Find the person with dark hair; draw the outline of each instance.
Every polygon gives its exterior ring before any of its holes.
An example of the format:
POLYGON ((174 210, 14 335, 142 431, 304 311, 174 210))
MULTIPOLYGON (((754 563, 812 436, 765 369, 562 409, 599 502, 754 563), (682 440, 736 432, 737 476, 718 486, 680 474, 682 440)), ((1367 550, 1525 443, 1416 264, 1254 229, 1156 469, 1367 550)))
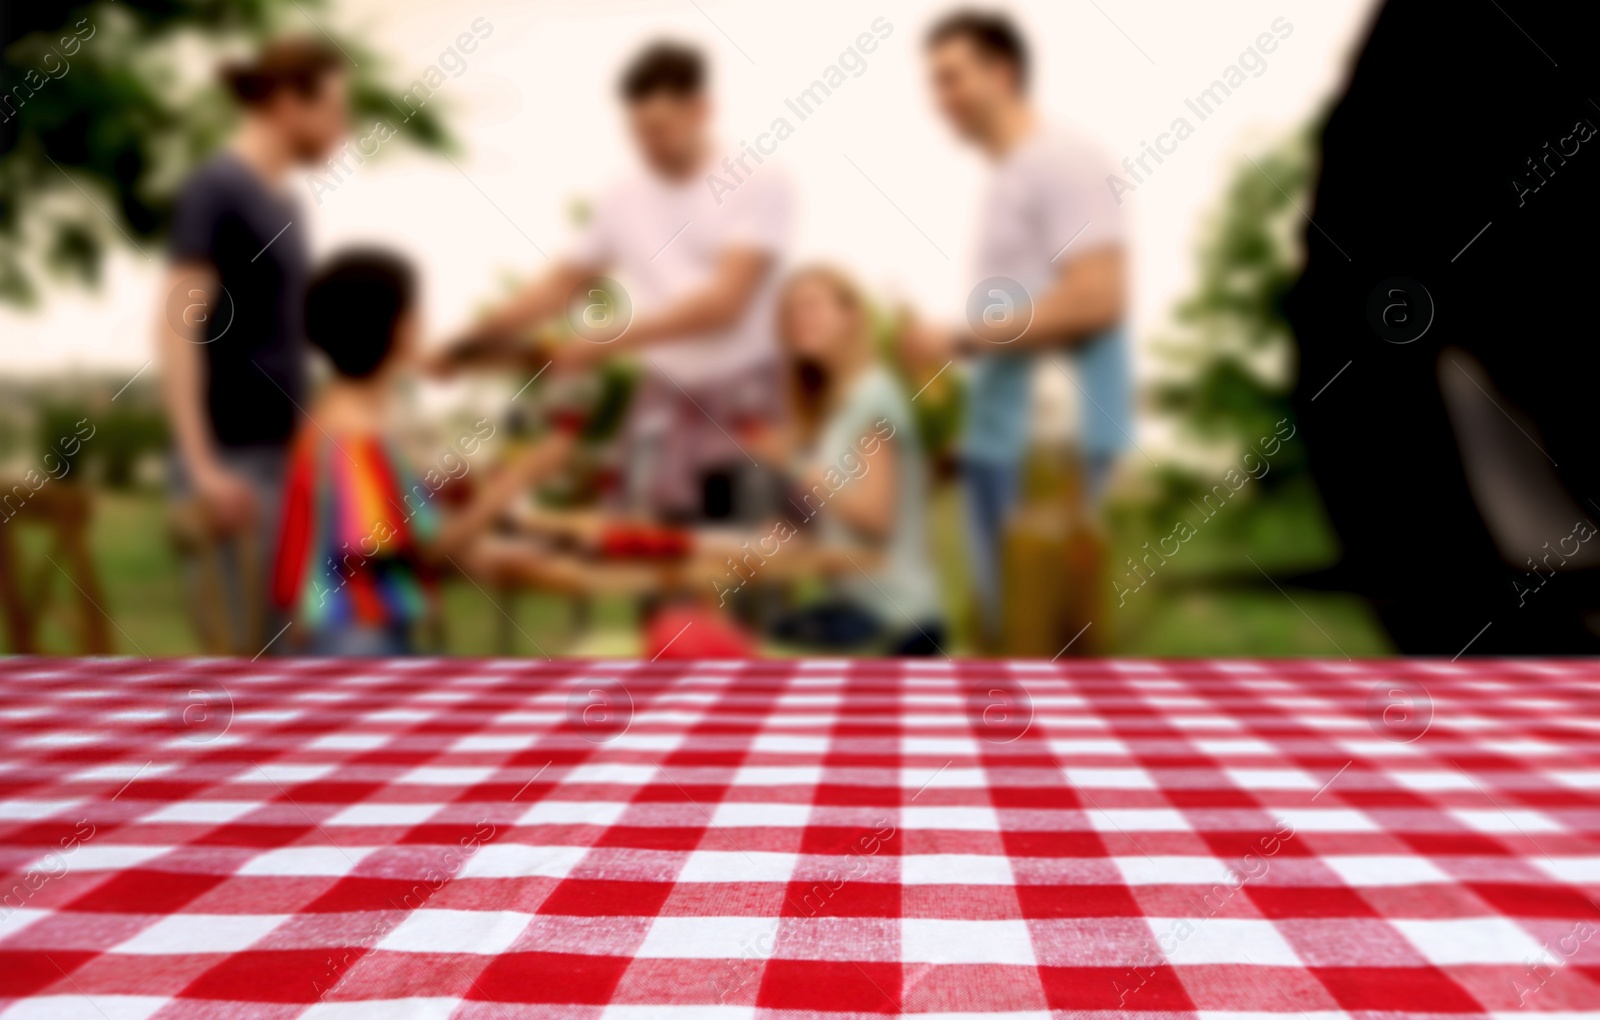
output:
MULTIPOLYGON (((625 429, 636 510, 681 519, 706 517, 716 481, 747 461, 731 437, 739 421, 760 421, 782 404, 773 331, 773 310, 780 265, 792 231, 789 183, 777 168, 751 161, 748 152, 719 148, 710 133, 711 106, 705 57, 696 49, 679 43, 658 41, 639 52, 619 75, 618 90, 643 169, 604 191, 569 254, 447 350, 511 348, 514 361, 534 355, 514 346, 520 331, 565 313, 579 338, 556 351, 554 373, 580 372, 618 354, 637 355, 645 372, 625 429), (621 314, 610 300, 596 301, 599 274, 616 274, 631 303, 631 314, 621 314), (730 192, 720 186, 731 164, 739 182, 730 192)), ((545 367, 541 354, 528 364, 531 372, 545 367)))
POLYGON ((648 47, 637 55, 624 71, 619 83, 619 95, 624 102, 631 104, 644 101, 658 93, 679 97, 694 97, 702 92, 706 76, 705 60, 699 51, 685 45, 663 40, 648 47))
MULTIPOLYGON (((175 445, 173 488, 177 498, 197 504, 203 525, 219 542, 220 608, 227 634, 212 636, 236 653, 249 654, 265 640, 266 571, 287 446, 295 427, 296 405, 304 396, 303 300, 309 258, 306 229, 286 187, 291 170, 323 161, 347 131, 347 86, 342 55, 325 44, 305 39, 285 39, 267 44, 251 61, 224 66, 220 77, 244 113, 229 145, 198 168, 179 189, 171 230, 169 264, 159 292, 156 345, 175 445)), ((198 563, 185 564, 192 598, 198 603, 219 594, 200 595, 198 563)))
POLYGON ((959 135, 987 155, 994 170, 983 201, 967 323, 958 328, 913 324, 904 334, 906 356, 932 373, 959 356, 971 359, 969 395, 961 454, 967 501, 972 581, 979 603, 979 625, 991 639, 998 631, 1002 613, 999 563, 1005 527, 1018 499, 1021 467, 1027 444, 1035 361, 1069 354, 1084 396, 1079 442, 1085 457, 1086 491, 1093 502, 1104 492, 1116 455, 1132 440, 1132 388, 1125 332, 1125 229, 1121 210, 1104 183, 1109 167, 1102 154, 1076 131, 1042 121, 1028 100, 1029 54, 1020 30, 1002 14, 963 9, 936 22, 926 38, 927 65, 937 105, 959 135))
POLYGON ((389 360, 396 339, 397 323, 410 314, 415 297, 415 277, 410 265, 398 256, 375 250, 355 249, 333 259, 319 274, 307 292, 305 317, 307 338, 328 358, 340 378, 367 379, 389 360))
POLYGON ((304 323, 310 343, 325 355, 334 372, 311 407, 291 452, 272 589, 275 603, 301 627, 285 644, 317 655, 402 655, 412 650, 412 629, 436 610, 433 572, 440 562, 480 564, 473 547, 492 519, 532 482, 564 461, 571 439, 559 430, 521 454, 477 491, 463 510, 446 515, 436 497, 443 481, 414 472, 388 436, 393 420, 394 383, 412 359, 418 333, 414 272, 405 260, 381 250, 357 248, 335 255, 309 285, 304 323))
POLYGON ((1014 92, 1026 94, 1029 81, 1029 55, 1025 39, 1014 23, 1005 15, 968 9, 950 13, 934 24, 927 34, 926 46, 930 54, 954 43, 964 43, 978 56, 1007 68, 1014 92))

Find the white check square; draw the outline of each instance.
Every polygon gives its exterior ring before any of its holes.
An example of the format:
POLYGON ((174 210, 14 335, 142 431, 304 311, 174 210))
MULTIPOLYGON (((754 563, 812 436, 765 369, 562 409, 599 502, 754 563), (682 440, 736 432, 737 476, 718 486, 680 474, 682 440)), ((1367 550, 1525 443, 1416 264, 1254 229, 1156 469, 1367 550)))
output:
POLYGON ((332 772, 337 767, 332 764, 273 764, 269 763, 258 767, 252 766, 231 779, 230 783, 292 784, 315 781, 332 772))
POLYGON ((979 746, 972 737, 925 737, 907 736, 902 738, 902 749, 905 754, 916 755, 974 757, 978 754, 979 746))
POLYGON ((1175 716, 1168 719, 1169 723, 1178 729, 1187 730, 1237 730, 1241 728, 1241 723, 1236 720, 1221 716, 1200 716, 1175 716))
POLYGON ((712 825, 722 828, 755 827, 772 827, 795 828, 804 826, 811 815, 811 804, 723 802, 717 805, 713 815, 712 825))
POLYGON ((752 742, 752 750, 758 752, 816 753, 825 752, 830 744, 827 737, 797 735, 776 733, 759 734, 752 742))
MULTIPOLYGON (((1334 741, 1356 757, 1382 759, 1395 756, 1416 756, 1422 753, 1415 745, 1376 738, 1343 737, 1334 741)), ((1459 728, 1461 720, 1452 718, 1451 725, 1459 728)))
POLYGON ((752 917, 660 916, 653 921, 647 935, 635 954, 638 958, 673 959, 707 959, 736 960, 744 958, 759 959, 760 954, 756 947, 758 940, 770 947, 772 937, 760 941, 760 935, 776 931, 777 919, 752 917))
POLYGON ((1159 808, 1141 809, 1112 809, 1104 810, 1091 807, 1085 813, 1094 830, 1105 833, 1166 832, 1182 832, 1191 831, 1192 827, 1182 813, 1174 809, 1159 808))
POLYGON ((330 750, 359 751, 376 749, 388 743, 395 735, 384 733, 365 734, 357 733, 335 733, 318 738, 307 745, 308 749, 317 750, 330 750))
POLYGON ((564 879, 589 852, 589 848, 574 846, 541 846, 501 843, 481 847, 470 858, 462 873, 463 878, 544 877, 564 879))
MULTIPOLYGON (((612 739, 608 745, 611 750, 633 750, 665 752, 677 750, 685 738, 684 732, 652 733, 628 731, 612 739)), ((643 719, 635 719, 636 724, 642 723, 643 719)))
POLYGON ((458 953, 491 956, 504 953, 527 927, 532 915, 518 912, 428 909, 424 908, 410 914, 377 945, 382 950, 435 954, 458 953))
POLYGON ((1420 792, 1458 791, 1468 791, 1477 789, 1472 779, 1464 774, 1454 771, 1437 770, 1433 771, 1394 771, 1389 773, 1390 777, 1403 787, 1420 792))
POLYGON ((1229 881, 1230 868, 1218 859, 1205 856, 1139 856, 1135 857, 1117 857, 1113 859, 1128 885, 1213 885, 1229 881))
POLYGON ((461 1000, 455 998, 423 997, 408 997, 397 999, 333 1002, 324 1001, 314 1004, 305 1012, 299 1015, 298 1020, 403 1020, 450 1020, 461 1005, 461 1000))
POLYGON ((1511 739, 1490 737, 1483 740, 1483 746, 1500 754, 1509 757, 1545 756, 1563 753, 1563 748, 1548 743, 1530 738, 1521 738, 1511 739))
POLYGON ((145 823, 208 823, 221 824, 236 820, 264 806, 260 801, 186 800, 172 803, 145 816, 139 820, 145 823))
POLYGON ((89 995, 76 993, 62 996, 39 996, 18 1000, 1 1014, 6 1020, 147 1020, 173 1001, 165 997, 97 994, 89 995))
POLYGON ((362 718, 368 721, 384 724, 392 723, 407 724, 422 722, 432 718, 434 713, 414 709, 394 708, 369 713, 362 718))
POLYGON ((165 917, 112 949, 115 953, 147 955, 171 955, 195 953, 220 953, 241 951, 253 945, 286 920, 289 915, 209 915, 180 913, 165 917))
MULTIPOLYGON (((756 1020, 757 1010, 754 1006, 668 1005, 620 1005, 614 1004, 606 1007, 600 1015, 600 1020, 756 1020)), ((1008 1017, 1001 1020, 1014 1020, 1008 1017)))
POLYGON ((1194 741, 1197 748, 1206 754, 1222 756, 1257 756, 1274 755, 1279 753, 1274 746, 1258 738, 1246 737, 1197 737, 1194 741))
POLYGON ((498 769, 490 767, 437 766, 420 766, 401 776, 397 783, 409 785, 426 785, 456 787, 463 787, 475 785, 485 782, 495 774, 498 769))
POLYGON ((1454 880, 1425 857, 1400 855, 1335 855, 1322 858, 1322 862, 1350 886, 1364 887, 1448 883, 1454 880))
POLYGON ((262 853, 248 861, 239 870, 240 875, 269 876, 343 876, 352 872, 363 858, 375 851, 375 847, 346 848, 321 846, 279 848, 262 853))
POLYGON ((900 810, 901 826, 907 830, 953 830, 998 832, 1000 827, 998 816, 994 808, 985 806, 908 806, 900 810))
POLYGON ((582 764, 572 769, 561 781, 565 784, 596 784, 638 786, 650 783, 660 771, 656 766, 624 763, 582 764))
POLYGON ((369 803, 351 805, 324 823, 329 826, 412 826, 421 824, 438 812, 445 805, 434 803, 369 803))
POLYGON ((756 851, 700 851, 692 852, 677 878, 679 883, 696 882, 718 883, 727 882, 786 882, 792 877, 799 859, 797 854, 756 851))
POLYGON ((1304 772, 1297 769, 1240 768, 1224 767, 1223 771, 1241 788, 1247 790, 1316 790, 1322 785, 1304 772))
POLYGON ((990 784, 987 771, 981 768, 948 767, 938 770, 923 768, 901 768, 900 773, 900 787, 915 791, 931 789, 985 789, 990 784))
POLYGON ((972 964, 1012 964, 1031 965, 1036 963, 1027 923, 1021 920, 965 920, 906 918, 900 921, 902 960, 909 963, 972 964))
POLYGON ((531 747, 541 738, 537 734, 471 734, 458 739, 451 747, 451 751, 460 753, 479 752, 514 751, 524 750, 531 747))
POLYGON ((1541 858, 1534 861, 1537 866, 1561 881, 1577 885, 1600 885, 1600 857, 1559 857, 1551 859, 1541 858))
POLYGON ((1066 738, 1049 740, 1049 745, 1053 752, 1062 755, 1095 755, 1121 757, 1127 757, 1127 748, 1121 741, 1113 738, 1066 738))
POLYGON ((78 803, 78 800, 15 799, 0 802, 0 820, 34 820, 47 818, 78 803))
POLYGON ((1141 789, 1152 790, 1157 788, 1154 779, 1143 768, 1103 768, 1076 766, 1069 766, 1064 769, 1066 777, 1073 786, 1088 789, 1141 789))
POLYGON ((72 774, 70 778, 74 781, 107 781, 118 780, 127 781, 137 777, 141 778, 158 776, 171 771, 178 766, 171 764, 164 764, 129 762, 102 765, 84 769, 72 774))
POLYGON ((802 708, 833 707, 841 703, 841 695, 834 693, 790 693, 782 696, 778 699, 776 707, 785 718, 791 710, 802 708))
POLYGON ((1207 918, 1148 918, 1147 922, 1170 962, 1175 965, 1236 964, 1254 966, 1301 966, 1302 962, 1271 921, 1212 916, 1207 918))
POLYGON ((1009 860, 999 855, 955 854, 916 854, 902 857, 900 861, 901 883, 907 885, 1011 885, 1015 881, 1009 860))
POLYGON ((1394 920, 1390 922, 1431 962, 1438 965, 1477 964, 1520 965, 1539 956, 1543 950, 1539 942, 1511 920, 1499 916, 1442 920, 1394 920))
POLYGON ((1287 822, 1295 831, 1314 832, 1381 832, 1381 827, 1362 811, 1346 808, 1284 808, 1273 811, 1277 818, 1287 822))
POLYGON ((821 782, 824 770, 818 766, 743 766, 735 774, 731 784, 737 786, 814 786, 821 782))
POLYGON ((98 743, 107 738, 100 734, 77 734, 79 732, 59 731, 52 734, 39 734, 35 737, 25 737, 17 742, 26 747, 87 747, 93 743, 98 743))
POLYGON ((0 910, 0 941, 6 940, 22 931, 23 929, 45 917, 55 916, 55 911, 21 907, 19 908, 10 908, 8 912, 0 910))
POLYGON ((534 804, 518 821, 518 825, 591 824, 598 825, 611 825, 621 818, 629 805, 621 802, 554 800, 545 800, 534 804))
POLYGON ((1560 770, 1549 773, 1552 778, 1571 788, 1583 790, 1600 790, 1600 770, 1560 770))
MULTIPOLYGON (((172 851, 174 847, 161 845, 122 845, 95 842, 80 844, 69 852, 60 852, 71 871, 116 871, 135 867, 149 860, 159 857, 172 851)), ((36 867, 47 858, 43 857, 29 866, 36 867)))
POLYGON ((1480 833, 1504 835, 1508 834, 1565 833, 1565 828, 1543 813, 1532 809, 1516 808, 1499 809, 1493 808, 1476 809, 1452 808, 1448 811, 1464 824, 1480 833))

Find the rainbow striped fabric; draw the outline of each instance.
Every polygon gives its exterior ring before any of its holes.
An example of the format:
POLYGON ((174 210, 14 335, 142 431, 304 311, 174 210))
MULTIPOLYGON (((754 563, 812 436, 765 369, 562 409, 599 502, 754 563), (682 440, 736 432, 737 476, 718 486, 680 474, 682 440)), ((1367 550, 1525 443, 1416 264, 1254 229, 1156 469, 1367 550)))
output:
POLYGON ((298 621, 312 628, 358 625, 384 626, 412 622, 426 615, 435 594, 429 573, 418 556, 418 543, 432 539, 438 532, 437 488, 413 475, 385 439, 370 434, 335 438, 310 429, 297 440, 290 462, 274 580, 274 598, 278 605, 293 611, 298 621))

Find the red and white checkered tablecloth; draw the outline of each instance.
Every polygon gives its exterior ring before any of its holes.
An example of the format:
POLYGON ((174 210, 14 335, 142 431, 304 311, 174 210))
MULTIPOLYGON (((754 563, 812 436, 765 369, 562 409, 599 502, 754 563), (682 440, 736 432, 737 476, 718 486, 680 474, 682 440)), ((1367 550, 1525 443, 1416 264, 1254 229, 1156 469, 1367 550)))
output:
POLYGON ((895 1015, 1000 1020, 1129 1015, 1250 1020, 1299 1013, 1317 1017, 1600 1016, 1600 664, 1560 662, 652 663, 410 660, 384 663, 0 661, 0 1018, 389 1020, 461 1018, 769 1020, 895 1015))

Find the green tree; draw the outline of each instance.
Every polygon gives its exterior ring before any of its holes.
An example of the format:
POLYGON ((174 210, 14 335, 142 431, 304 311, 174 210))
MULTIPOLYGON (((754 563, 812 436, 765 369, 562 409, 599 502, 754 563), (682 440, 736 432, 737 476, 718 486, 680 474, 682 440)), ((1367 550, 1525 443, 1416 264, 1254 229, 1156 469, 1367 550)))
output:
MULTIPOLYGON (((6 1, 0 19, 0 301, 29 306, 38 300, 42 275, 96 284, 106 252, 117 245, 132 244, 152 256, 168 221, 173 195, 186 174, 226 137, 234 112, 210 74, 220 53, 245 51, 256 42, 282 33, 316 34, 330 27, 323 0, 30 0, 23 4, 6 1)), ((352 59, 352 106, 358 123, 392 115, 394 93, 382 82, 383 61, 353 39, 334 40, 352 59)), ((397 125, 398 132, 424 148, 447 149, 452 144, 435 109, 430 106, 397 125)))
MULTIPOLYGON (((1295 373, 1293 338, 1283 305, 1302 268, 1300 241, 1318 127, 1315 122, 1239 167, 1199 249, 1197 289, 1176 309, 1177 331, 1154 345, 1163 370, 1151 393, 1156 414, 1169 420, 1187 444, 1235 467, 1260 437, 1271 436, 1278 421, 1294 418, 1289 401, 1295 373)), ((1249 517, 1269 506, 1274 495, 1308 492, 1304 447, 1291 441, 1270 458, 1270 469, 1238 509, 1229 511, 1228 530, 1239 536, 1250 529, 1249 517)), ((1170 461, 1157 473, 1161 495, 1152 510, 1156 522, 1195 516, 1190 502, 1220 480, 1221 471, 1170 461)))

